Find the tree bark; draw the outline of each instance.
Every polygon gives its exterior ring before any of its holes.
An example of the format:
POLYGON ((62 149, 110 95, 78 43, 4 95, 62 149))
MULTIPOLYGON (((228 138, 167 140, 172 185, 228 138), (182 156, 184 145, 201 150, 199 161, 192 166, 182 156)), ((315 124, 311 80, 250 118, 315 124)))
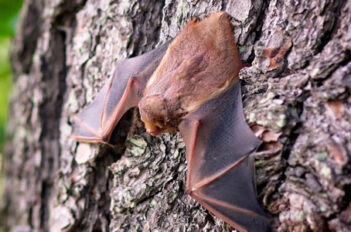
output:
POLYGON ((259 198, 267 212, 272 216, 274 228, 280 231, 351 231, 351 167, 350 163, 351 101, 350 94, 351 76, 351 0, 299 0, 284 1, 242 0, 166 1, 62 0, 25 0, 17 33, 11 52, 15 86, 11 97, 5 163, 6 176, 1 219, 5 230, 18 231, 232 231, 231 227, 209 213, 186 194, 184 189, 186 172, 185 147, 179 134, 169 134, 153 137, 145 132, 135 109, 127 113, 117 127, 114 139, 115 147, 77 143, 71 139, 71 117, 89 103, 112 74, 116 60, 141 54, 174 37, 192 16, 204 16, 214 11, 225 10, 232 18, 237 44, 243 60, 252 65, 240 71, 240 78, 244 81, 243 92, 246 120, 265 144, 255 153, 256 179, 259 198))

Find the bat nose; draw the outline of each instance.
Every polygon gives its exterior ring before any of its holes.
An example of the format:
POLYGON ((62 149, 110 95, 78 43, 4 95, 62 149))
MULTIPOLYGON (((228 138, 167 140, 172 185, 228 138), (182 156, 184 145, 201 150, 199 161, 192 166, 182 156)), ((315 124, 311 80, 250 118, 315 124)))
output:
POLYGON ((157 130, 153 130, 147 129, 147 132, 152 135, 155 136, 156 136, 160 134, 159 130, 155 129, 157 130))

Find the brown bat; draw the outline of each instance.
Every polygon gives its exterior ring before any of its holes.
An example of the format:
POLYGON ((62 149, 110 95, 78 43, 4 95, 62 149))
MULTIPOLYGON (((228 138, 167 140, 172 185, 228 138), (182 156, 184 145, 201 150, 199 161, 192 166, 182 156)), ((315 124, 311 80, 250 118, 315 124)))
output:
POLYGON ((115 74, 111 80, 101 91, 92 103, 75 117, 74 136, 77 141, 96 143, 109 143, 112 132, 121 117, 128 109, 138 106, 142 120, 148 132, 154 136, 164 132, 173 132, 179 130, 186 144, 188 167, 186 190, 190 195, 211 212, 225 221, 240 231, 270 231, 269 222, 259 204, 257 199, 254 178, 254 168, 250 154, 262 143, 255 136, 246 123, 243 113, 241 97, 241 90, 238 74, 242 67, 242 63, 235 45, 231 24, 225 12, 216 12, 201 21, 192 19, 172 42, 167 43, 143 55, 117 62, 115 74))

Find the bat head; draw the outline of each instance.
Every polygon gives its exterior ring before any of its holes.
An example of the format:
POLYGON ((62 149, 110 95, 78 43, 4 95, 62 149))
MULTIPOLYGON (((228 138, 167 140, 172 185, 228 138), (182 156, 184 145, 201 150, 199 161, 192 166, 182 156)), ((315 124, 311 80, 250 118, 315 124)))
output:
POLYGON ((150 95, 143 97, 139 103, 139 109, 142 121, 144 122, 147 132, 153 135, 157 135, 161 133, 167 132, 171 132, 175 130, 171 125, 170 121, 169 112, 166 100, 159 94, 153 94, 155 95, 150 95))

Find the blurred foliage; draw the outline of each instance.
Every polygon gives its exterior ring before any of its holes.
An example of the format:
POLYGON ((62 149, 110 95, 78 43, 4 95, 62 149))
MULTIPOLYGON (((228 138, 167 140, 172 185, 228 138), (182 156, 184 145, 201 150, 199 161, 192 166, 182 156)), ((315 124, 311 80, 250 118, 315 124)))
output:
MULTIPOLYGON (((9 58, 9 50, 11 37, 13 37, 15 33, 15 27, 18 20, 18 14, 20 9, 22 5, 22 0, 0 0, 0 202, 1 202, 3 186, 2 167, 3 167, 2 160, 2 150, 4 146, 5 140, 6 120, 7 112, 8 98, 11 88, 12 84, 11 77, 11 70, 9 58)), ((0 232, 4 231, 3 230, 0 224, 0 232)))
MULTIPOLYGON (((22 4, 22 0, 0 0, 0 202, 2 197, 3 184, 2 169, 3 166, 2 161, 2 150, 4 146, 5 140, 6 120, 7 112, 8 98, 11 88, 12 84, 11 77, 11 70, 9 58, 9 50, 11 37, 13 37, 15 33, 15 26, 18 19, 18 14, 22 4)), ((1 224, 0 226, 0 232, 2 231, 1 224)))
POLYGON ((10 39, 14 36, 15 32, 15 26, 18 20, 18 13, 22 4, 22 0, 0 0, 0 154, 4 146, 4 142, 6 123, 7 107, 8 97, 11 87, 11 73, 9 59, 9 51, 10 39))
POLYGON ((13 36, 15 32, 15 26, 17 22, 19 9, 21 8, 22 4, 22 0, 0 0, 0 36, 9 37, 9 36, 13 36))
POLYGON ((7 106, 9 91, 11 88, 11 79, 9 63, 8 58, 7 60, 8 55, 9 39, 0 38, 0 154, 3 147, 4 143, 6 120, 7 110, 7 106))

